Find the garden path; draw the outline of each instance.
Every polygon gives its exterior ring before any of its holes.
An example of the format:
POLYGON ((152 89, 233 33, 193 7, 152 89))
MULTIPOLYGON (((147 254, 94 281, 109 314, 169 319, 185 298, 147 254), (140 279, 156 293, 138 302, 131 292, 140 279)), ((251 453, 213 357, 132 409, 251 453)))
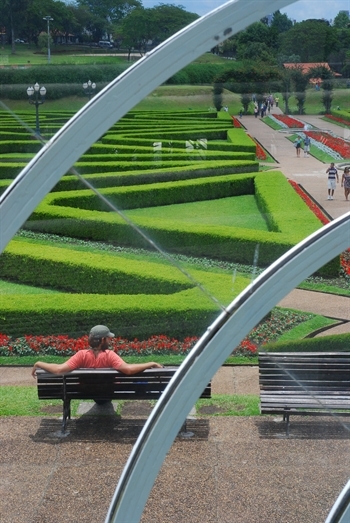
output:
MULTIPOLYGON (((330 166, 318 160, 312 156, 305 158, 302 150, 300 158, 296 158, 296 153, 292 143, 287 138, 288 135, 274 130, 264 123, 262 119, 251 116, 243 116, 241 121, 248 133, 258 140, 269 152, 275 159, 278 163, 276 169, 284 173, 286 177, 302 185, 306 190, 327 212, 333 218, 337 218, 350 210, 350 201, 345 200, 343 189, 339 185, 336 190, 334 200, 327 200, 327 182, 326 169, 330 166)), ((312 116, 304 115, 296 118, 323 130, 331 130, 340 137, 349 139, 350 135, 350 130, 322 120, 320 116, 312 116)), ((270 114, 283 114, 279 108, 274 108, 270 114)), ((342 172, 340 171, 340 179, 342 172)))
MULTIPOLYGON (((326 170, 328 165, 311 156, 305 158, 302 151, 300 158, 296 157, 295 149, 285 133, 277 132, 264 123, 262 119, 251 116, 243 116, 242 122, 248 133, 259 141, 270 153, 278 163, 276 169, 280 170, 289 179, 301 184, 306 190, 332 218, 336 218, 350 211, 350 201, 346 201, 340 183, 335 192, 335 198, 331 201, 327 200, 327 181, 326 170)), ((294 290, 281 301, 279 305, 288 308, 292 308, 336 318, 347 320, 344 324, 327 330, 319 335, 328 335, 349 332, 350 308, 350 298, 324 294, 320 300, 320 293, 300 290, 294 290)), ((322 120, 322 116, 311 116, 305 115, 297 118, 320 129, 332 131, 342 138, 349 139, 350 135, 350 130, 322 120)), ((280 108, 273 107, 271 114, 283 114, 280 108)))

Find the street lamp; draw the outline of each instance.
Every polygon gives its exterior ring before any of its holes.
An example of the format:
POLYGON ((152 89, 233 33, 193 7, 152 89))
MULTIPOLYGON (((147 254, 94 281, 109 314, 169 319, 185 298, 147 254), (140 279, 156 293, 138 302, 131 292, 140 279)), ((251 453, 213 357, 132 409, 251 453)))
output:
POLYGON ((35 105, 36 113, 36 133, 40 136, 39 115, 39 105, 43 104, 45 100, 46 90, 45 86, 40 87, 38 83, 35 83, 34 87, 32 86, 28 87, 27 90, 27 94, 29 98, 29 103, 35 105))
POLYGON ((90 100, 94 93, 96 88, 96 84, 91 82, 90 79, 89 81, 84 83, 83 86, 85 93, 89 98, 89 100, 90 100))
POLYGON ((50 63, 50 21, 51 21, 55 20, 50 16, 46 16, 42 18, 47 21, 47 26, 48 44, 48 63, 50 63))

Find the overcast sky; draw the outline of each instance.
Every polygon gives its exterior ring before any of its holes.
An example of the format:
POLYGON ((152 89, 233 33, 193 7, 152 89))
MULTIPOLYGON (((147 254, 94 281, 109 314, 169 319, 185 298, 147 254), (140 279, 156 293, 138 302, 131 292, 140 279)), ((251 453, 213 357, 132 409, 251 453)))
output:
MULTIPOLYGON (((333 20, 340 10, 350 10, 350 0, 299 0, 288 7, 281 10, 282 13, 286 13, 288 17, 299 22, 306 19, 313 18, 324 18, 328 20, 333 20)), ((182 5, 188 11, 203 15, 215 8, 225 3, 226 0, 158 0, 141 0, 144 7, 152 7, 161 3, 167 4, 182 5)))

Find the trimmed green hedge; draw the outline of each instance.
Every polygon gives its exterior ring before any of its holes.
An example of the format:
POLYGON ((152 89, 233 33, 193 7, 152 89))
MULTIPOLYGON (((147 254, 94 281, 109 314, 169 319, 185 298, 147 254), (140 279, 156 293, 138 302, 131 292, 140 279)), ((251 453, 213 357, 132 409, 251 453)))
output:
POLYGON ((71 250, 67 260, 67 250, 55 247, 35 245, 21 241, 13 240, 0 257, 0 273, 2 277, 13 281, 73 292, 92 294, 168 294, 191 288, 192 284, 180 273, 172 274, 167 266, 131 260, 127 261, 119 257, 85 252, 83 253, 71 250))
MULTIPOLYGON (((197 162, 187 166, 179 167, 175 170, 171 168, 156 169, 144 172, 136 171, 131 171, 124 173, 107 172, 99 174, 85 175, 84 178, 91 183, 96 188, 104 188, 122 186, 129 186, 137 184, 150 184, 160 182, 174 181, 220 176, 226 174, 238 174, 256 172, 259 165, 257 161, 252 161, 237 160, 230 162, 223 162, 219 167, 218 162, 197 162)), ((82 190, 82 182, 74 175, 65 175, 56 185, 53 191, 59 191, 82 190)))
POLYGON ((349 351, 350 343, 350 332, 345 334, 327 336, 323 336, 315 338, 306 338, 304 339, 286 342, 279 342, 267 344, 262 347, 262 350, 269 352, 326 352, 349 351))
POLYGON ((341 110, 336 110, 332 109, 331 111, 331 115, 341 118, 345 120, 350 123, 350 113, 349 111, 341 110))
MULTIPOLYGON (((149 218, 138 218, 134 221, 155 241, 171 252, 183 252, 190 255, 216 258, 248 264, 253 262, 256 246, 259 245, 259 266, 265 266, 273 262, 295 244, 319 228, 321 224, 295 192, 281 172, 225 176, 157 185, 151 185, 114 190, 108 189, 100 191, 120 205, 124 201, 126 205, 146 206, 153 204, 160 205, 177 202, 212 199, 237 194, 251 193, 251 184, 254 179, 258 203, 268 223, 272 224, 274 232, 269 232, 222 226, 188 225, 164 219, 161 224, 156 220, 149 218), (171 189, 171 199, 167 194, 171 189), (267 189, 263 189, 265 181, 267 189)), ((67 195, 52 193, 39 206, 25 226, 33 230, 113 242, 122 245, 148 247, 147 243, 128 225, 120 217, 108 212, 96 212, 88 209, 97 202, 89 192, 76 193, 79 200, 75 199, 73 194, 67 195), (71 207, 79 203, 84 209, 71 207)), ((334 271, 339 271, 339 264, 333 266, 334 271)))

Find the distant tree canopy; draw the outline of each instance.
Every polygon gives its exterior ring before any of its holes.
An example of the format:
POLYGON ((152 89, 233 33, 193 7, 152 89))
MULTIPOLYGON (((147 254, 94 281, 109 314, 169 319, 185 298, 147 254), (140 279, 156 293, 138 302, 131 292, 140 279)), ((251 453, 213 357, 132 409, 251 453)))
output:
POLYGON ((350 21, 349 17, 346 12, 342 11, 340 11, 334 19, 333 24, 335 28, 341 29, 346 28, 350 26, 350 21))
POLYGON ((281 73, 277 67, 267 65, 261 62, 244 61, 235 67, 225 70, 223 73, 216 77, 215 82, 223 84, 224 88, 236 93, 266 94, 274 90, 275 85, 281 80, 281 73))
POLYGON ((337 49, 338 42, 336 32, 328 25, 318 20, 313 21, 309 20, 303 22, 297 23, 287 32, 281 36, 281 52, 288 55, 295 54, 301 56, 301 62, 326 62, 330 53, 337 49))
POLYGON ((120 25, 116 28, 121 34, 121 45, 129 48, 134 48, 142 53, 146 48, 147 41, 152 41, 153 45, 166 39, 198 18, 198 15, 185 11, 183 7, 179 6, 161 4, 153 8, 145 9, 141 7, 135 9, 126 17, 122 21, 120 25))

